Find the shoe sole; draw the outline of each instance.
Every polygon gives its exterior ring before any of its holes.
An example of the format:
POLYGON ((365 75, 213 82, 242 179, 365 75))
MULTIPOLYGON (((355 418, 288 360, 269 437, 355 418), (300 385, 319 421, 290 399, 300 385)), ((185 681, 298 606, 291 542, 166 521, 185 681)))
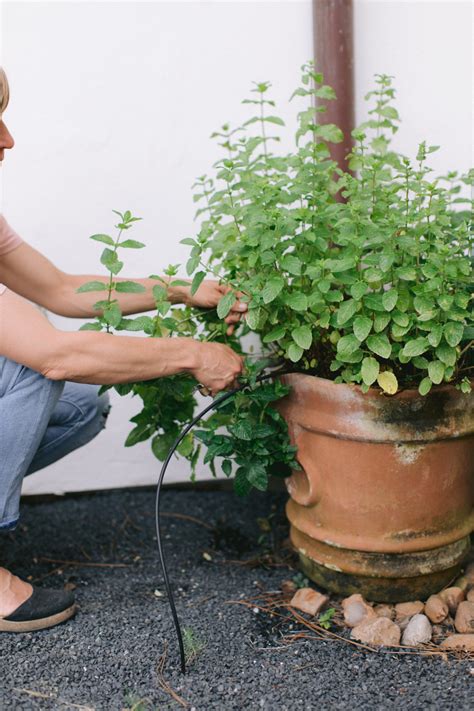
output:
POLYGON ((3 618, 0 618, 0 632, 8 632, 12 633, 36 631, 49 628, 57 625, 72 617, 76 611, 76 604, 54 615, 39 619, 28 621, 9 621, 3 618))

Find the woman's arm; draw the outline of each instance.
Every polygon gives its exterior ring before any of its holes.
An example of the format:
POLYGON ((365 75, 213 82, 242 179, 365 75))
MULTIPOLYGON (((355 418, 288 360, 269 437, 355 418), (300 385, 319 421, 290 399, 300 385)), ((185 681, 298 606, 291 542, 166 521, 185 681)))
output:
POLYGON ((145 380, 179 373, 188 372, 215 393, 232 384, 242 369, 242 359, 229 348, 221 344, 203 343, 186 338, 159 339, 119 336, 94 332, 64 332, 54 328, 36 307, 7 290, 0 298, 0 354, 27 366, 51 379, 98 384, 112 384, 145 380))
MULTIPOLYGON (((87 281, 97 281, 108 282, 108 277, 104 275, 71 275, 60 270, 43 255, 25 242, 13 250, 0 258, 0 283, 4 283, 13 291, 59 315, 68 317, 89 318, 96 316, 98 312, 93 310, 93 304, 104 296, 96 292, 77 293, 77 289, 87 281)), ((189 287, 179 286, 169 288, 169 300, 173 303, 183 303, 198 307, 209 308, 215 307, 222 296, 228 289, 214 281, 204 281, 195 296, 191 296, 189 287)), ((152 289, 159 281, 148 279, 132 279, 145 287, 145 293, 113 293, 118 301, 123 314, 127 315, 152 310, 155 306, 152 289)), ((237 299, 233 308, 226 320, 230 329, 248 308, 237 299)), ((124 281, 124 278, 116 277, 115 281, 124 281)))

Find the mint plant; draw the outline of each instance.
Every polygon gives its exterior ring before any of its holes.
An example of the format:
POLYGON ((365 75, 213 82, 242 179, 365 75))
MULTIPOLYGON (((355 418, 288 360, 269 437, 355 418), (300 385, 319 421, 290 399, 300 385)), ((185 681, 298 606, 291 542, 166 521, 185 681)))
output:
MULTIPOLYGON (((248 384, 248 388, 223 405, 203 423, 200 430, 188 433, 178 447, 178 453, 189 461, 193 480, 203 444, 207 446, 204 461, 216 476, 215 459, 224 457, 222 468, 228 478, 235 473, 234 486, 238 495, 245 495, 253 488, 266 490, 270 474, 287 475, 291 468, 299 468, 295 455, 296 448, 290 443, 285 420, 271 405, 289 392, 289 388, 277 380, 268 380, 262 385, 257 385, 257 377, 268 362, 248 359, 246 375, 242 382, 248 384)), ((189 284, 177 278, 178 265, 172 265, 164 270, 164 276, 149 275, 158 282, 152 289, 155 302, 155 315, 140 315, 134 318, 124 318, 116 297, 117 293, 144 291, 144 287, 137 282, 116 280, 116 276, 124 267, 119 258, 119 248, 143 248, 145 244, 129 239, 121 241, 124 229, 130 229, 138 219, 127 212, 118 214, 121 221, 116 225, 117 235, 115 239, 106 234, 92 235, 91 239, 107 245, 100 257, 101 264, 108 270, 108 282, 92 281, 81 286, 78 291, 98 292, 107 296, 93 304, 98 313, 95 320, 82 326, 83 330, 105 330, 111 334, 122 331, 143 332, 145 336, 165 338, 180 336, 224 342, 243 352, 237 337, 226 335, 227 326, 215 311, 204 311, 183 306, 173 306, 168 299, 168 288, 189 284)), ((150 439, 153 453, 159 461, 163 461, 183 428, 194 418, 198 403, 195 395, 198 384, 191 376, 184 374, 113 386, 120 396, 131 394, 141 400, 142 408, 131 420, 134 425, 125 442, 126 447, 150 439)), ((202 278, 194 278, 191 289, 194 293, 202 282, 202 278)), ((229 299, 233 305, 235 297, 232 293, 229 299)), ((102 392, 112 387, 102 386, 102 392)))
MULTIPOLYGON (((474 171, 434 178, 427 159, 438 147, 421 142, 414 160, 394 150, 390 142, 400 123, 391 76, 376 75, 374 90, 368 93, 368 119, 353 131, 354 147, 349 157, 350 172, 342 172, 330 157, 329 144, 342 141, 341 129, 320 119, 325 109, 316 105, 317 99, 334 100, 334 92, 309 62, 302 67, 302 81, 290 100, 306 103, 299 111, 294 150, 286 155, 276 152, 283 121, 276 114, 268 82, 256 83, 246 103, 254 112, 244 124, 233 129, 228 123, 212 135, 224 151, 211 176, 201 175, 194 185, 200 225, 196 235, 182 240, 191 250, 186 266, 193 295, 206 277, 216 278, 242 294, 249 308, 247 317, 230 337, 222 321, 233 307, 234 293, 225 293, 214 312, 170 304, 166 289, 184 283, 178 279, 179 264, 170 266, 154 285, 155 314, 123 319, 116 294, 144 289, 139 283, 117 279, 123 267, 122 248, 143 248, 144 244, 121 237, 138 220, 129 211, 118 213, 117 236, 93 235, 92 239, 107 244, 100 258, 109 275, 107 283, 96 281, 81 286, 80 291, 101 291, 96 320, 82 328, 112 331, 139 331, 150 337, 190 336, 221 341, 243 353, 242 337, 252 331, 260 337, 263 361, 247 357, 246 390, 226 402, 180 445, 179 453, 189 460, 194 476, 203 443, 207 449, 203 459, 215 474, 215 460, 222 457, 224 474, 234 477, 236 493, 247 494, 253 488, 264 490, 272 473, 283 475, 298 467, 285 422, 274 405, 289 389, 276 378, 257 384, 258 373, 268 364, 360 386, 364 393, 373 387, 390 396, 402 388, 416 388, 425 396, 432 387, 451 382, 464 393, 470 392, 473 367, 472 254, 474 227, 474 202, 465 193, 474 188, 474 171)), ((163 460, 181 430, 193 417, 197 407, 195 380, 185 374, 114 387, 121 395, 131 393, 143 402, 126 443, 127 447, 149 438, 156 458, 163 460)))
POLYGON ((94 234, 89 238, 107 245, 103 250, 100 258, 101 264, 106 267, 109 277, 108 283, 97 281, 90 281, 79 287, 78 292, 105 292, 105 298, 97 301, 93 308, 101 313, 94 322, 87 323, 82 326, 80 330, 111 331, 109 329, 118 327, 122 319, 122 314, 117 299, 113 297, 113 293, 137 293, 144 292, 145 288, 137 282, 122 280, 114 280, 123 268, 123 263, 119 258, 119 250, 126 248, 131 249, 140 249, 144 247, 143 243, 129 239, 121 241, 123 232, 131 228, 134 222, 138 221, 142 218, 133 217, 129 210, 123 213, 113 210, 121 219, 116 226, 117 234, 115 239, 107 234, 94 234))
MULTIPOLYGON (((353 131, 355 146, 350 156, 351 173, 343 173, 330 158, 328 143, 342 141, 342 133, 336 126, 317 122, 316 98, 333 99, 335 94, 310 64, 303 66, 302 84, 291 97, 306 100, 306 108, 299 112, 294 152, 284 156, 272 152, 277 138, 271 131, 284 123, 274 114, 274 102, 268 98, 270 83, 255 84, 252 98, 245 101, 257 111, 240 127, 231 130, 227 124, 215 135, 224 151, 212 178, 203 175, 198 181, 195 199, 204 203, 199 213, 203 220, 196 238, 183 240, 193 248, 187 266, 188 274, 214 274, 246 295, 249 307, 247 326, 260 335, 265 352, 301 370, 342 382, 359 384, 365 393, 372 385, 392 395, 400 388, 417 387, 423 396, 440 383, 454 383, 466 393, 471 390, 473 322, 471 305, 472 279, 473 202, 461 194, 461 187, 474 185, 474 171, 462 177, 453 172, 442 178, 433 178, 426 159, 438 148, 421 143, 414 161, 391 149, 391 138, 398 129, 399 117, 393 102, 395 93, 390 76, 377 75, 375 89, 367 94, 369 119, 353 131), (337 192, 345 201, 336 201, 337 192)), ((222 318, 229 312, 230 304, 223 298, 217 310, 222 318)))

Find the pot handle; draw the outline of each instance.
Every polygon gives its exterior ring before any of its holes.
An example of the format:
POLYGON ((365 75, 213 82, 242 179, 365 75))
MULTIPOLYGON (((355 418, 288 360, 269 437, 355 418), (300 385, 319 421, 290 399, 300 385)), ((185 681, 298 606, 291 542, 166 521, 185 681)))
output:
POLYGON ((319 502, 320 498, 319 490, 320 472, 314 457, 307 445, 313 437, 311 433, 299 428, 298 434, 296 434, 294 426, 290 428, 291 441, 295 443, 298 448, 297 459, 302 468, 300 471, 294 470, 292 476, 285 480, 286 486, 289 494, 295 502, 303 506, 313 506, 319 502), (307 471, 312 472, 309 477, 307 471))

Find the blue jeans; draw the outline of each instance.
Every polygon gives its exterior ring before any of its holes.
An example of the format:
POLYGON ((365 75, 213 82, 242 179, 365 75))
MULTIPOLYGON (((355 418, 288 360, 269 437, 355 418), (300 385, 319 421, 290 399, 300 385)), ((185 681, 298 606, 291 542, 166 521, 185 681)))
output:
POLYGON ((0 355, 0 530, 13 530, 19 520, 19 504, 23 477, 43 468, 90 441, 103 429, 110 408, 107 394, 98 395, 99 386, 51 380, 30 369, 0 355))

